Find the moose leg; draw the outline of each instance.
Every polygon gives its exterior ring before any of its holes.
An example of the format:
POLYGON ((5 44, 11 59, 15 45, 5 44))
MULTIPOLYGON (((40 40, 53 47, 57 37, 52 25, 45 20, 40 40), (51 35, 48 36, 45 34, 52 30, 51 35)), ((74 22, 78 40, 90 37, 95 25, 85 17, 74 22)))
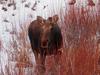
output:
POLYGON ((36 66, 35 64, 35 70, 34 71, 35 75, 38 75, 39 69, 38 71, 39 60, 39 56, 37 55, 39 55, 37 51, 35 49, 33 52, 34 54, 36 66))
POLYGON ((39 60, 38 56, 38 52, 34 51, 34 53, 36 65, 40 64, 39 63, 38 58, 39 60))
POLYGON ((43 49, 40 53, 40 71, 41 75, 43 74, 44 75, 45 71, 45 61, 46 55, 43 49))

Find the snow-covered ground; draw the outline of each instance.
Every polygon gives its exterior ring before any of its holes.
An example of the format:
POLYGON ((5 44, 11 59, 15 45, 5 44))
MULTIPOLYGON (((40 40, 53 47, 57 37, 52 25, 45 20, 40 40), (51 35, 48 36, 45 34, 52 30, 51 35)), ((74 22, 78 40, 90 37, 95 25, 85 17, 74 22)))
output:
MULTIPOLYGON (((7 49, 3 49, 8 47, 6 46, 9 46, 9 40, 11 39, 11 35, 6 31, 12 31, 12 24, 17 26, 18 30, 21 24, 22 26, 25 22, 29 22, 30 20, 30 22, 35 19, 36 19, 36 18, 38 15, 44 17, 44 18, 48 18, 48 16, 51 16, 55 14, 59 14, 61 10, 61 8, 64 12, 66 8, 64 7, 69 5, 67 5, 69 1, 70 0, 26 0, 26 2, 22 3, 22 1, 20 0, 15 0, 16 4, 16 10, 13 10, 13 6, 9 7, 7 7, 7 4, 9 4, 9 0, 8 2, 5 2, 5 4, 0 4, 0 42, 2 39, 2 41, 4 48, 1 48, 0 51, 0 71, 1 73, 1 69, 2 67, 4 72, 5 70, 5 65, 9 64, 8 63, 8 58, 7 49), (2 7, 6 7, 7 9, 7 11, 2 10, 2 7), (31 9, 35 3, 37 3, 33 10, 31 9), (25 8, 25 5, 29 5, 27 6, 25 8), (51 13, 54 12, 56 13, 51 13)), ((84 7, 86 5, 87 1, 88 0, 84 0, 84 3, 83 0, 80 1, 80 0, 78 0, 77 3, 78 6, 80 3, 83 3, 84 7)), ((93 0, 95 1, 97 0, 93 0)))

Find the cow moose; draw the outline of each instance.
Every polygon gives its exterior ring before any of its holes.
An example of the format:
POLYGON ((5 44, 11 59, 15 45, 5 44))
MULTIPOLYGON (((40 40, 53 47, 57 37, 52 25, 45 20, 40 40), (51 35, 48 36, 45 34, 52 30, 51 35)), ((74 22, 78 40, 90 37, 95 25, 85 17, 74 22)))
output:
POLYGON ((33 52, 35 57, 36 63, 37 65, 38 63, 39 58, 40 56, 40 60, 42 68, 46 69, 45 68, 45 59, 47 55, 54 55, 61 54, 61 50, 63 43, 62 39, 63 40, 61 32, 61 30, 58 25, 57 23, 59 18, 58 15, 54 15, 53 17, 49 17, 48 19, 43 19, 42 17, 38 16, 37 15, 37 19, 32 22, 31 23, 29 26, 28 30, 28 34, 32 49, 33 52))

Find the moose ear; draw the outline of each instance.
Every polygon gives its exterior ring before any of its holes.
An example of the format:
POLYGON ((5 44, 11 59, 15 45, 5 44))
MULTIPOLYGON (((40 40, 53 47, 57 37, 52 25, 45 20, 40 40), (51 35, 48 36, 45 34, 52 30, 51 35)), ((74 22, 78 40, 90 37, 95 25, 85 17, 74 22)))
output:
POLYGON ((37 16, 37 20, 39 23, 43 23, 43 19, 44 20, 41 16, 37 16))
POLYGON ((53 18, 53 22, 56 23, 57 23, 57 22, 59 19, 58 15, 54 15, 53 18))

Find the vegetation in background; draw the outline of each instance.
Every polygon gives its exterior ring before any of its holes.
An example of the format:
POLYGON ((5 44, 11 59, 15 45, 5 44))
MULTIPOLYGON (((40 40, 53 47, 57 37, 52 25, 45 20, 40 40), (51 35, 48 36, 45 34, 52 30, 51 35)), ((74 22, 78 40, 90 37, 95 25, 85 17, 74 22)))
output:
MULTIPOLYGON (((69 10, 64 12, 62 12, 62 8, 59 15, 60 19, 59 24, 61 28, 62 32, 63 38, 64 43, 63 52, 61 56, 61 60, 59 62, 59 66, 56 66, 54 60, 53 56, 48 56, 46 59, 46 75, 95 75, 100 74, 100 57, 99 59, 100 53, 100 49, 99 47, 100 43, 99 39, 100 41, 100 12, 97 12, 100 8, 96 9, 95 7, 97 6, 92 7, 90 6, 86 7, 82 7, 78 8, 73 5, 70 5, 69 10)), ((35 64, 32 63, 33 58, 29 56, 33 55, 31 49, 30 44, 28 39, 27 30, 29 23, 24 23, 26 24, 20 25, 20 31, 18 31, 16 25, 13 24, 12 27, 12 31, 8 33, 10 33, 12 37, 10 41, 9 49, 7 50, 9 57, 8 63, 9 65, 4 67, 6 67, 6 75, 35 75, 37 71, 33 68, 35 68, 35 64), (10 66, 14 61, 15 64, 14 69, 10 66)), ((2 69, 0 69, 2 74, 0 74, 0 75, 4 75, 2 69)), ((1 47, 2 41, 1 39, 0 42, 0 49, 1 47)))

